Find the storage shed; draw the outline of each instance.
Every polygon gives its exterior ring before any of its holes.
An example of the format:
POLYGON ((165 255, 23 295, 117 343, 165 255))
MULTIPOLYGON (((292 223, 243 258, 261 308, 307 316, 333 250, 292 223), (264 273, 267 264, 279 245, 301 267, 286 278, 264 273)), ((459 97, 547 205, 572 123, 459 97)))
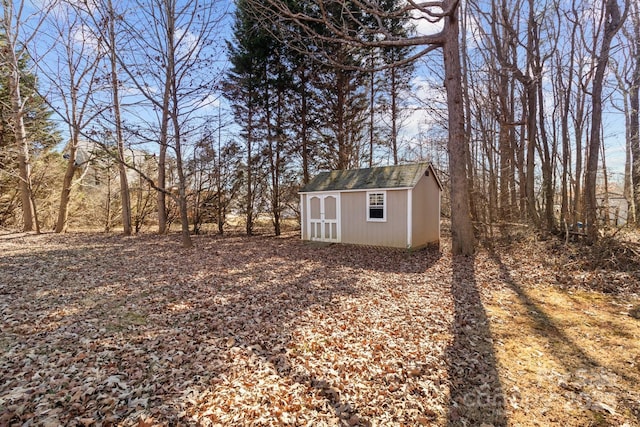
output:
POLYGON ((440 206, 442 186, 430 162, 403 165, 350 170, 339 170, 320 173, 300 190, 301 236, 303 240, 393 247, 413 249, 440 242, 440 206))

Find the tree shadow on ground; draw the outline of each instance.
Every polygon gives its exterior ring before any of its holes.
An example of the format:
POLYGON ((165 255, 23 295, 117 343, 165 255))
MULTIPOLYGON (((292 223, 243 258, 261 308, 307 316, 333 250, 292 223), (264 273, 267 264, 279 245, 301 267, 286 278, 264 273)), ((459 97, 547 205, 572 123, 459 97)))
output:
POLYGON ((485 423, 496 426, 504 426, 508 424, 505 415, 505 400, 498 372, 488 318, 482 303, 475 277, 474 257, 454 256, 452 262, 452 273, 451 292, 454 299, 454 340, 447 352, 450 381, 450 399, 448 417, 448 426, 477 425, 485 423))
MULTIPOLYGON (((500 282, 505 284, 516 296, 521 304, 525 307, 533 326, 531 330, 549 344, 545 347, 550 349, 550 356, 556 359, 569 373, 574 374, 578 372, 591 372, 594 377, 601 377, 601 372, 610 371, 630 384, 637 382, 626 373, 611 366, 606 366, 592 357, 571 338, 545 311, 526 291, 511 274, 509 269, 497 251, 490 244, 486 247, 489 257, 498 265, 500 282)), ((636 419, 640 421, 640 407, 631 395, 621 390, 618 397, 619 402, 626 406, 636 419)), ((602 378, 604 386, 609 382, 602 378)))
POLYGON ((167 425, 188 425, 207 418, 225 425, 247 425, 259 417, 249 411, 259 411, 265 426, 284 423, 276 414, 283 399, 320 419, 299 419, 299 425, 325 421, 331 425, 368 425, 416 425, 420 419, 432 422, 445 416, 428 408, 445 406, 447 386, 444 353, 450 334, 449 269, 440 264, 441 252, 433 249, 411 252, 401 250, 342 245, 321 248, 309 247, 296 238, 229 236, 195 236, 196 249, 180 249, 178 235, 125 237, 101 234, 67 234, 24 238, 20 246, 0 254, 0 312, 3 317, 0 332, 0 372, 10 380, 0 385, 0 424, 21 423, 72 425, 92 419, 105 424, 135 425, 143 416, 167 425), (384 399, 371 404, 378 392, 384 394, 384 399), (363 384, 371 394, 357 394, 363 384), (208 410, 221 410, 219 420, 208 410), (388 309, 382 322, 375 316, 388 309), (234 423, 224 416, 238 417, 234 423))
MULTIPOLYGON (((328 306, 339 296, 357 297, 357 290, 340 273, 319 262, 312 264, 298 253, 292 253, 286 242, 272 240, 264 245, 256 239, 220 238, 200 239, 198 250, 180 250, 173 236, 147 236, 136 238, 102 235, 51 236, 51 245, 24 250, 31 242, 27 240, 16 254, 0 256, 0 310, 2 314, 0 371, 7 380, 0 383, 0 424, 32 421, 70 425, 83 420, 134 423, 142 413, 170 424, 184 424, 190 419, 185 414, 196 409, 188 398, 233 375, 231 369, 245 369, 236 362, 257 359, 264 366, 287 346, 297 317, 310 308, 328 306)), ((331 409, 345 411, 345 403, 333 392, 330 382, 309 375, 308 386, 324 398, 331 409)))
MULTIPOLYGON (((145 416, 167 424, 184 424, 205 413, 207 393, 218 386, 241 393, 246 374, 257 370, 279 376, 281 385, 313 398, 320 407, 312 410, 334 418, 335 422, 368 425, 356 404, 337 391, 335 378, 325 377, 322 370, 293 371, 288 365, 286 351, 303 317, 310 313, 319 314, 346 300, 355 301, 361 292, 376 288, 362 283, 362 278, 374 272, 413 273, 419 278, 441 256, 437 251, 411 252, 343 246, 310 249, 297 240, 208 236, 198 239, 196 250, 180 250, 176 236, 142 236, 128 239, 116 235, 84 235, 36 237, 50 242, 40 248, 27 237, 22 248, 11 255, 0 256, 0 311, 3 315, 0 366, 8 381, 0 385, 0 423, 41 422, 72 424, 93 419, 97 422, 130 424, 145 416)), ((254 403, 265 412, 279 410, 271 401, 254 403)), ((320 322, 310 316, 307 323, 320 322)))

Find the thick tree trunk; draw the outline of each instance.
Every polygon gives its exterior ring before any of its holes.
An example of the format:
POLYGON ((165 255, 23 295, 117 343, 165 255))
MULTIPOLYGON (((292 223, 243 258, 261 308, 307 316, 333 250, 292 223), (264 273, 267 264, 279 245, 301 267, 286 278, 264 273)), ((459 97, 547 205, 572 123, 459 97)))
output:
POLYGON ((513 150, 511 144, 511 129, 513 121, 510 104, 508 101, 508 88, 506 75, 501 74, 499 78, 499 98, 500 104, 499 141, 500 162, 499 167, 499 218, 506 221, 510 221, 512 217, 513 208, 510 202, 510 189, 516 184, 511 180, 514 178, 511 173, 512 167, 513 150))
POLYGON ((599 55, 596 59, 596 66, 592 91, 592 116, 589 149, 586 169, 585 200, 588 241, 595 242, 598 238, 597 207, 596 194, 597 174, 601 141, 602 111, 602 94, 604 77, 609 58, 611 43, 622 23, 617 0, 607 0, 604 6, 605 27, 599 55))
POLYGON ((77 141, 71 141, 69 148, 69 156, 67 163, 63 180, 60 202, 57 221, 55 229, 55 233, 62 233, 66 231, 67 227, 68 213, 68 209, 74 173, 76 168, 75 163, 77 147, 77 141))
POLYGON ((19 172, 19 189, 22 205, 23 231, 34 231, 34 223, 35 211, 32 199, 30 152, 23 116, 23 102, 20 91, 20 77, 17 57, 11 56, 16 59, 10 62, 11 74, 9 81, 9 87, 13 117, 14 125, 14 134, 17 152, 17 156, 19 172))
POLYGON ((21 197, 23 217, 23 231, 34 231, 35 226, 34 223, 35 211, 32 202, 31 169, 29 147, 23 122, 21 110, 13 115, 16 125, 15 138, 19 153, 17 157, 19 169, 19 188, 21 197))
MULTIPOLYGON (((446 19, 444 28, 445 40, 443 48, 448 111, 448 128, 449 138, 448 142, 451 183, 451 212, 452 250, 453 254, 473 255, 475 248, 475 238, 471 218, 469 200, 469 192, 466 167, 467 163, 468 143, 465 138, 464 125, 464 108, 463 103, 461 67, 458 34, 459 30, 458 13, 457 9, 446 19)), ((449 6, 453 1, 444 2, 449 6)), ((445 6, 445 10, 449 8, 445 6)))

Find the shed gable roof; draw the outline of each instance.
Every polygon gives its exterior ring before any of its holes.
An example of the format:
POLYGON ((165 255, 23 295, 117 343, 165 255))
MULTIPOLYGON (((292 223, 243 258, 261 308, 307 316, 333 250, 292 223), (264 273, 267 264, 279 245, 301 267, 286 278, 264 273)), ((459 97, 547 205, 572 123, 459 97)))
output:
POLYGON ((395 188, 413 188, 427 169, 430 169, 440 187, 440 183, 435 174, 435 172, 429 163, 414 163, 414 164, 347 170, 338 170, 327 172, 321 172, 311 180, 300 191, 299 193, 329 191, 361 190, 395 188))

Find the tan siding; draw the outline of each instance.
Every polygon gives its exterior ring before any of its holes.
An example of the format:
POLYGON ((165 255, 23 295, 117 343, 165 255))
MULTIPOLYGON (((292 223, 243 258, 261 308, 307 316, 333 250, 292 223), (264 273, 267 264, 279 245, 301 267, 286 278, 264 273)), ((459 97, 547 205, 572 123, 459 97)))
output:
POLYGON ((366 196, 367 192, 342 192, 341 197, 341 216, 342 242, 346 243, 407 248, 407 190, 387 190, 386 207, 387 222, 368 222, 366 218, 367 201, 366 196))
POLYGON ((435 179, 430 170, 430 176, 423 176, 419 181, 413 190, 412 213, 412 247, 418 247, 430 243, 434 243, 439 241, 440 202, 440 192, 435 179))

